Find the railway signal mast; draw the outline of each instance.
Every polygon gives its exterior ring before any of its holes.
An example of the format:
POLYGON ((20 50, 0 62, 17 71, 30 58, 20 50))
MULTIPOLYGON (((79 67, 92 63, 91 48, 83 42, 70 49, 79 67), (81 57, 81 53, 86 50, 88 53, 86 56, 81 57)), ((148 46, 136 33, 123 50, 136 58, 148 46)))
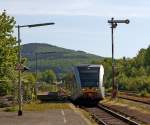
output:
POLYGON ((118 90, 118 86, 115 82, 115 70, 114 55, 114 28, 116 28, 118 23, 122 23, 129 24, 130 21, 128 19, 124 20, 114 20, 114 18, 110 18, 112 19, 107 21, 109 22, 107 23, 111 24, 111 31, 112 37, 111 35, 112 43, 112 88, 113 86, 112 94, 112 98, 116 98, 118 90))

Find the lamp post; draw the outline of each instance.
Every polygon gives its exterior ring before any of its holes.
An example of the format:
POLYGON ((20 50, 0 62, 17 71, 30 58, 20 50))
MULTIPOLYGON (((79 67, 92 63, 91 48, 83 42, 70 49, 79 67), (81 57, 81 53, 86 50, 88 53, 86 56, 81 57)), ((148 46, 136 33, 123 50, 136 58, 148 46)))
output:
POLYGON ((18 30, 18 68, 19 66, 18 71, 18 104, 19 102, 18 116, 22 116, 22 101, 21 86, 22 86, 21 81, 21 73, 22 69, 21 64, 21 45, 20 32, 20 28, 27 27, 29 28, 43 26, 49 25, 53 25, 56 23, 51 22, 49 23, 42 23, 38 24, 24 25, 17 25, 16 27, 18 30))
POLYGON ((115 82, 115 70, 114 55, 114 28, 116 28, 118 23, 122 23, 129 24, 129 20, 128 19, 124 20, 114 20, 114 18, 110 18, 112 19, 107 21, 109 22, 107 23, 111 24, 111 32, 112 46, 112 89, 113 87, 112 94, 112 98, 116 98, 116 97, 118 90, 118 86, 115 82))

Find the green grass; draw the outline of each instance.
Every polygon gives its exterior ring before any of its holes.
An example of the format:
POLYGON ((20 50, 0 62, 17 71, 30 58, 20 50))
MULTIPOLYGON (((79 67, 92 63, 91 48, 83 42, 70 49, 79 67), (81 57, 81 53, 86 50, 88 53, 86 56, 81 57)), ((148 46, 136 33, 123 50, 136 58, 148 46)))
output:
POLYGON ((117 98, 113 100, 110 98, 108 98, 104 100, 100 103, 106 104, 107 106, 107 104, 110 105, 115 105, 122 106, 122 107, 126 106, 130 109, 134 109, 143 113, 147 113, 150 114, 150 109, 148 108, 146 108, 148 107, 143 104, 136 102, 128 100, 122 99, 117 98))
POLYGON ((16 112, 17 111, 17 107, 8 107, 3 109, 5 110, 3 111, 8 112, 16 112))
POLYGON ((34 103, 30 103, 32 104, 26 104, 23 106, 24 110, 29 111, 45 111, 49 109, 70 109, 69 105, 65 103, 38 103, 40 104, 34 103))
MULTIPOLYGON (((66 103, 32 103, 30 104, 24 104, 23 107, 23 111, 46 111, 52 109, 71 109, 69 105, 66 103)), ((18 108, 17 106, 13 107, 9 107, 4 109, 4 111, 9 112, 15 112, 19 109, 18 108)))
POLYGON ((139 95, 139 96, 144 97, 150 97, 150 94, 145 90, 144 90, 140 92, 139 95))

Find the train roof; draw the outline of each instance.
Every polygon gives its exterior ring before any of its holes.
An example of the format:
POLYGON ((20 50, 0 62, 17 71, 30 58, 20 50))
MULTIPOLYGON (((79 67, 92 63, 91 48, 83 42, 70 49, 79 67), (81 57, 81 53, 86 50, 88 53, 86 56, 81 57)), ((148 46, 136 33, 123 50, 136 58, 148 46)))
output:
POLYGON ((103 65, 99 64, 101 65, 95 64, 81 64, 74 67, 101 67, 103 65))

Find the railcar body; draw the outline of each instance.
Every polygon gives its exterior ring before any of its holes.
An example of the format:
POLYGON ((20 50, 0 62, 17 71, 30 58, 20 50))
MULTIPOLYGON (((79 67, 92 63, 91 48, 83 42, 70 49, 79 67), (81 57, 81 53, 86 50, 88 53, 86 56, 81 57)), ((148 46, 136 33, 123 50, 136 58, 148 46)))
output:
POLYGON ((97 103, 105 97, 104 90, 103 81, 104 69, 102 65, 93 65, 89 64, 91 65, 82 65, 76 66, 73 68, 74 78, 74 82, 72 82, 72 86, 71 95, 72 100, 78 103, 82 102, 89 103, 93 103, 93 104, 97 103))

